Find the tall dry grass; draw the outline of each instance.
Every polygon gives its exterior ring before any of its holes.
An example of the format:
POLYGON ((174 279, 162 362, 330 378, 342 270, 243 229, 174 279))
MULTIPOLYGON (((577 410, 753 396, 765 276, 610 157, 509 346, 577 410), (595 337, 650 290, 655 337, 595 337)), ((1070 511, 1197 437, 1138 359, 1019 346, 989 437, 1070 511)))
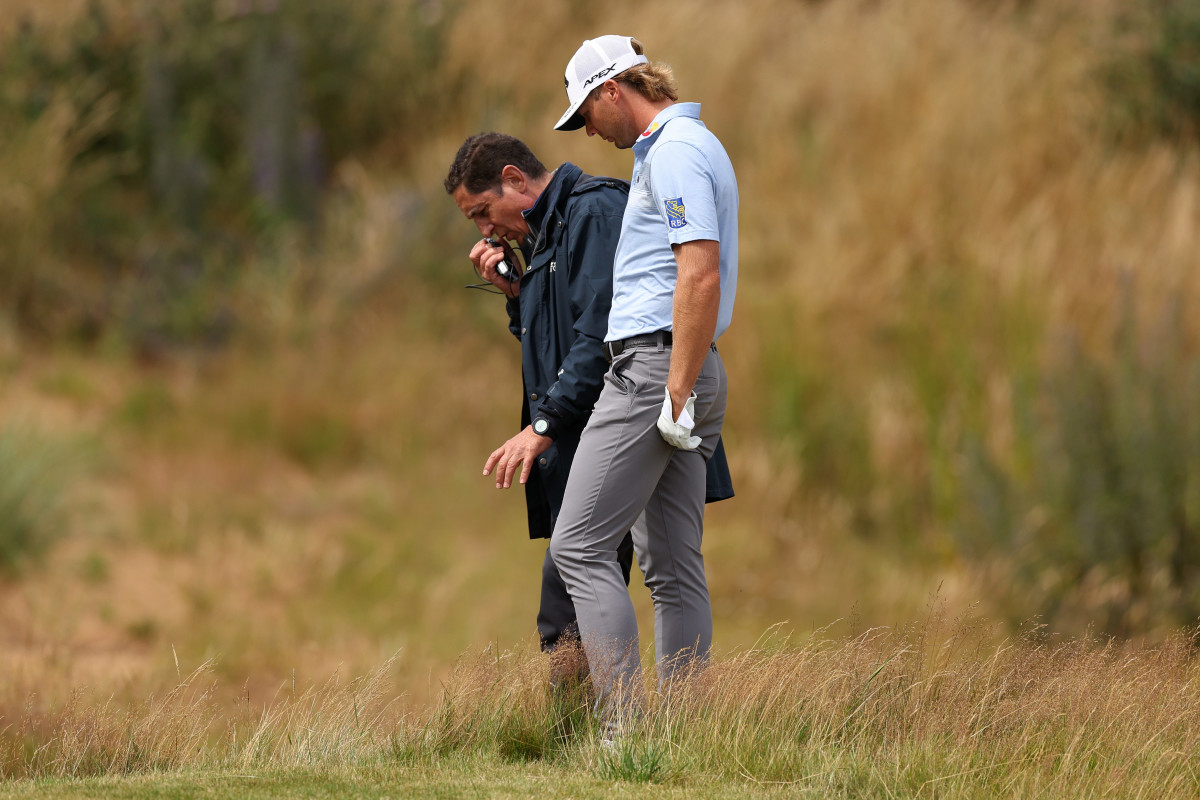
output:
POLYGON ((20 719, 8 721, 0 734, 0 756, 4 761, 3 775, 7 778, 46 776, 73 777, 126 774, 186 769, 202 760, 208 745, 213 714, 211 674, 205 664, 162 694, 133 704, 102 697, 81 689, 49 713, 37 713, 30 707, 20 719))
POLYGON ((1008 642, 999 647, 980 646, 961 634, 944 641, 915 641, 893 631, 875 630, 828 650, 746 654, 703 677, 697 696, 666 700, 666 720, 652 728, 685 754, 692 750, 702 764, 710 753, 725 753, 724 774, 765 782, 782 781, 827 787, 843 795, 887 785, 913 795, 935 787, 950 794, 1042 795, 1092 797, 1110 793, 1136 795, 1156 787, 1178 797, 1195 790, 1194 705, 1190 699, 1197 680, 1190 638, 1182 637, 1157 650, 1131 651, 1114 644, 1008 642))
POLYGON ((553 696, 547 689, 547 664, 532 647, 479 653, 460 662, 437 703, 424 711, 399 714, 382 688, 391 664, 346 685, 334 679, 301 691, 285 686, 277 700, 258 713, 222 713, 207 701, 203 669, 163 698, 132 710, 69 707, 41 730, 8 731, 5 771, 9 776, 75 776, 222 768, 271 773, 299 766, 314 770, 397 761, 407 765, 477 762, 545 762, 562 771, 618 781, 676 783, 705 789, 777 786, 828 797, 1097 797, 1192 797, 1200 787, 1198 680, 1194 636, 1182 634, 1155 648, 1091 640, 1056 640, 1038 628, 997 645, 979 623, 950 622, 935 614, 899 630, 875 628, 843 637, 768 632, 755 647, 727 654, 664 693, 652 692, 643 713, 614 745, 602 744, 585 694, 553 696))
POLYGON ((1188 797, 1197 790, 1195 640, 1184 634, 1156 648, 1127 647, 1114 642, 1038 640, 1038 632, 997 645, 976 624, 948 624, 933 617, 907 629, 876 629, 834 640, 819 632, 799 640, 782 634, 766 635, 758 647, 717 659, 707 670, 651 699, 642 717, 614 746, 595 746, 593 739, 565 745, 545 734, 562 730, 565 716, 544 698, 544 691, 518 656, 494 657, 455 676, 433 721, 406 734, 409 753, 418 753, 431 741, 523 757, 574 758, 578 746, 598 776, 633 781, 726 782, 776 786, 833 797, 938 796, 1059 797, 1140 796, 1188 797))

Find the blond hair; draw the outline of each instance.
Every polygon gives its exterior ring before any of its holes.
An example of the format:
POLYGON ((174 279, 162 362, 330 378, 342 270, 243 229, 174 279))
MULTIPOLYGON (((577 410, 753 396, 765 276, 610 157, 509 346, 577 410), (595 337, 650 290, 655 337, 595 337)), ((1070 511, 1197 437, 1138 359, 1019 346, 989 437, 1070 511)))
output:
MULTIPOLYGON (((674 101, 678 101, 678 93, 672 68, 667 64, 659 62, 652 62, 634 66, 622 72, 613 79, 631 87, 647 100, 657 102, 667 99, 674 101)), ((644 55, 644 47, 638 39, 630 37, 632 48, 637 55, 644 55)), ((592 92, 592 97, 598 96, 600 86, 592 92)))

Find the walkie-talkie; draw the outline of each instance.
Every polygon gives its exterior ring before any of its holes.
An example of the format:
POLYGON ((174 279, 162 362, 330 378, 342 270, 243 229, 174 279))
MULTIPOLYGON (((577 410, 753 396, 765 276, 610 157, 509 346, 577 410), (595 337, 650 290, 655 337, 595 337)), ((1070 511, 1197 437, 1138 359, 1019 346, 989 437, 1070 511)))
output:
MULTIPOLYGON (((506 260, 502 260, 496 264, 496 271, 511 282, 516 281, 519 276, 516 271, 509 264, 506 260)), ((493 247, 501 247, 501 241, 494 237, 485 240, 487 244, 493 247)))

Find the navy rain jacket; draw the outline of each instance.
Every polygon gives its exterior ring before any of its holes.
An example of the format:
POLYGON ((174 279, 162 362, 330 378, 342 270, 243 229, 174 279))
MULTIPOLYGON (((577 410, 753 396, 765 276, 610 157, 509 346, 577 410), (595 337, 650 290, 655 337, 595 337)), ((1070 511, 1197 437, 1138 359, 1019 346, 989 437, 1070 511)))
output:
MULTIPOLYGON (((612 295, 612 270, 629 184, 619 179, 589 176, 571 162, 561 165, 533 207, 523 213, 531 229, 530 241, 520 247, 527 265, 517 298, 508 300, 511 332, 521 341, 524 397, 521 424, 523 430, 539 412, 555 421, 556 441, 537 459, 525 488, 531 538, 549 538, 561 507, 570 467, 579 443, 580 435, 599 395, 609 365, 603 347, 612 295)), ((734 496, 722 443, 717 448, 708 465, 707 501, 713 501, 734 496)))

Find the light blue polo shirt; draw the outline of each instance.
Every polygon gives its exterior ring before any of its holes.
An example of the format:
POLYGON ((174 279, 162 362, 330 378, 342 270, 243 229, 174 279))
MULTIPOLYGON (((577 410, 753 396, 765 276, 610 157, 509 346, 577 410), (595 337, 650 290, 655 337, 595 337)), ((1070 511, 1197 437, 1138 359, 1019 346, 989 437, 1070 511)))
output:
POLYGON ((673 328, 673 302, 678 268, 670 245, 698 240, 714 240, 720 243, 720 302, 714 340, 720 337, 731 323, 738 267, 738 191, 733 167, 722 145, 699 119, 700 104, 678 102, 661 111, 633 146, 635 158, 632 182, 615 257, 613 285, 614 290, 606 342, 673 328))

